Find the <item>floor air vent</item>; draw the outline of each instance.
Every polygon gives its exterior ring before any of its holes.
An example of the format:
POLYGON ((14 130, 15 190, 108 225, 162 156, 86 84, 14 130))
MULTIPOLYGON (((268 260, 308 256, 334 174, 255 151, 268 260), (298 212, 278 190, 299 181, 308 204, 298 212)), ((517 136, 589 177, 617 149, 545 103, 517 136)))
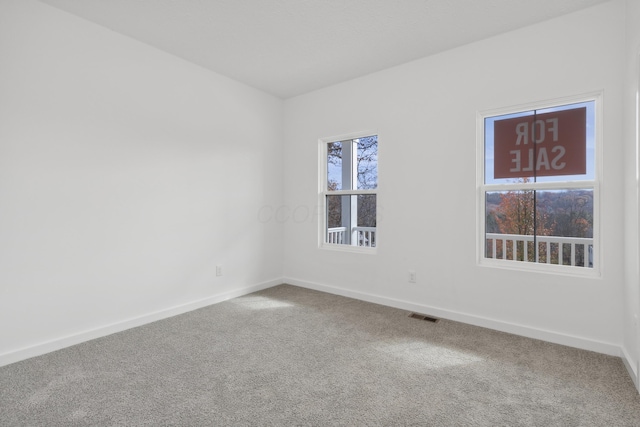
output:
POLYGON ((412 313, 408 316, 411 318, 417 319, 420 320, 428 321, 434 323, 436 323, 440 320, 437 318, 426 315, 417 313, 412 313))

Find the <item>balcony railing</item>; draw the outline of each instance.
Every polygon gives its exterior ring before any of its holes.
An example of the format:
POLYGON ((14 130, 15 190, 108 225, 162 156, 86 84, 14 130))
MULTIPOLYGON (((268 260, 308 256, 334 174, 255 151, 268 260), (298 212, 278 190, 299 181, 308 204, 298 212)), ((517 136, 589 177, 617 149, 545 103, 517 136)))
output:
MULTIPOLYGON (((355 234, 355 241, 351 242, 353 246, 368 247, 376 247, 376 227, 353 227, 353 231, 352 235, 355 234)), ((327 229, 327 243, 336 244, 345 244, 346 240, 345 237, 346 227, 335 227, 327 229)))
POLYGON ((346 228, 344 227, 336 227, 334 228, 330 228, 328 229, 327 238, 327 243, 336 244, 343 244, 344 239, 344 235, 346 228))
POLYGON ((485 254, 486 258, 520 261, 526 260, 531 262, 588 267, 593 268, 593 238, 584 238, 553 236, 535 236, 525 235, 486 233, 485 248, 485 254), (537 244, 538 250, 533 246, 537 244))

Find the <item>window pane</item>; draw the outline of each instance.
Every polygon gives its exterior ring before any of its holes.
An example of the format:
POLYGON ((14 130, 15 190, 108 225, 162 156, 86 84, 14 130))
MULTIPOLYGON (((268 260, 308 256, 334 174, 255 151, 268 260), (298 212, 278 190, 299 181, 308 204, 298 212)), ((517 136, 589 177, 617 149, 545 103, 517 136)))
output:
POLYGON ((527 111, 523 112, 484 118, 484 131, 485 151, 484 155, 485 163, 484 168, 485 175, 484 179, 486 184, 495 184, 512 182, 514 179, 501 179, 497 178, 494 170, 495 158, 495 122, 497 121, 518 118, 525 118, 533 115, 533 111, 527 111))
POLYGON ((332 196, 326 196, 327 214, 327 222, 328 228, 342 227, 342 207, 343 203, 349 200, 349 196, 332 196))
POLYGON ((584 267, 593 267, 593 215, 594 211, 593 196, 593 189, 566 189, 564 190, 543 190, 537 191, 537 207, 538 215, 544 223, 542 230, 545 234, 540 233, 539 244, 539 261, 553 264, 572 265, 584 267))
POLYGON ((358 227, 376 227, 376 195, 358 195, 352 197, 357 197, 357 223, 358 227))
POLYGON ((485 257, 524 261, 534 261, 533 238, 537 225, 534 216, 535 208, 534 191, 528 190, 524 191, 510 191, 490 192, 486 193, 485 257))
POLYGON ((333 142, 327 144, 327 166, 328 178, 327 188, 329 191, 342 190, 342 168, 343 164, 342 159, 342 142, 333 142))
POLYGON ((541 190, 499 191, 486 193, 485 230, 485 257, 491 258, 588 267, 593 267, 593 189, 565 189, 561 190, 541 190))
POLYGON ((595 179, 595 101, 574 104, 485 118, 485 184, 509 183, 527 176, 534 182, 553 182, 595 179))
POLYGON ((326 243, 349 245, 355 246, 376 247, 376 195, 326 195, 327 219, 326 243))
POLYGON ((377 156, 378 148, 377 135, 360 138, 355 140, 357 143, 357 189, 376 189, 377 187, 378 174, 377 167, 377 156))

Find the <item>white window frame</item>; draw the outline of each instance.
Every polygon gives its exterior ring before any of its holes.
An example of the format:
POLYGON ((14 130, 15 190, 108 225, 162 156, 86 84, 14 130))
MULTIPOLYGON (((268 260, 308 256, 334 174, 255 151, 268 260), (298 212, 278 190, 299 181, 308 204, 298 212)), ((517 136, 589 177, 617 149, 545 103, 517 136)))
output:
POLYGON ((319 176, 318 197, 319 215, 318 226, 319 224, 318 236, 319 248, 345 252, 349 252, 365 254, 376 254, 378 246, 380 242, 379 227, 376 227, 376 247, 370 247, 342 244, 327 243, 327 206, 326 202, 327 196, 360 195, 376 195, 376 224, 378 224, 379 217, 378 212, 379 199, 378 196, 378 188, 370 190, 346 190, 328 191, 328 152, 327 148, 329 143, 347 141, 376 135, 379 148, 380 140, 380 134, 375 130, 370 130, 322 138, 318 139, 319 176))
POLYGON ((595 92, 577 96, 561 98, 504 108, 482 111, 477 113, 477 169, 476 181, 477 185, 477 246, 477 264, 481 266, 515 270, 549 273, 562 275, 600 277, 603 268, 601 254, 602 240, 600 234, 600 190, 602 179, 602 134, 603 115, 602 111, 603 97, 603 92, 595 92), (580 103, 593 101, 595 106, 594 131, 594 180, 561 181, 562 177, 558 177, 558 181, 552 182, 546 182, 507 184, 485 184, 485 119, 491 117, 580 103), (500 191, 569 189, 581 189, 584 188, 593 188, 593 268, 586 267, 486 258, 485 251, 486 193, 500 191))

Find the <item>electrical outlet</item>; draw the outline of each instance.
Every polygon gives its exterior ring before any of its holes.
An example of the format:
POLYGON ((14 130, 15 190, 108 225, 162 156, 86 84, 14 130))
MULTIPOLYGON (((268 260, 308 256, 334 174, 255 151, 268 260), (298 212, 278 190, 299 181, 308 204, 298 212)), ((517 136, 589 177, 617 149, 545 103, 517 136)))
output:
POLYGON ((413 270, 409 270, 408 275, 408 279, 409 283, 416 283, 416 272, 413 270))
POLYGON ((216 276, 222 276, 222 266, 220 265, 216 265, 216 276))

